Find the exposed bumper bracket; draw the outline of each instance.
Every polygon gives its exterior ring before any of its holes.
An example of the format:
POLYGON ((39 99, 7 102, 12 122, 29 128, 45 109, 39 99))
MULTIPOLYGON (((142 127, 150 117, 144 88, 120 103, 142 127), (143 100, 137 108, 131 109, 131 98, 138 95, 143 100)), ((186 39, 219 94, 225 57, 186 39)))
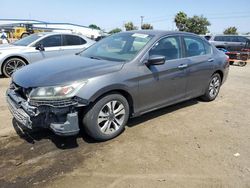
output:
POLYGON ((72 113, 67 114, 67 118, 66 122, 62 123, 52 123, 51 122, 50 127, 55 134, 62 136, 69 136, 78 134, 80 130, 79 128, 78 119, 78 113, 76 112, 72 113))

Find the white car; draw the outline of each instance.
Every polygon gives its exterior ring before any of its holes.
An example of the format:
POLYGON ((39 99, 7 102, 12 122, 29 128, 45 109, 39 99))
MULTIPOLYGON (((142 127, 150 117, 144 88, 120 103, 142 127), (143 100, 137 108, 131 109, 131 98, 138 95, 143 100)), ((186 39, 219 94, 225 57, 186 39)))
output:
POLYGON ((92 40, 80 35, 58 33, 48 32, 46 33, 40 33, 31 35, 15 42, 11 44, 4 44, 0 45, 0 75, 4 74, 3 75, 9 78, 13 72, 22 67, 28 64, 48 58, 78 53, 96 42, 92 40))

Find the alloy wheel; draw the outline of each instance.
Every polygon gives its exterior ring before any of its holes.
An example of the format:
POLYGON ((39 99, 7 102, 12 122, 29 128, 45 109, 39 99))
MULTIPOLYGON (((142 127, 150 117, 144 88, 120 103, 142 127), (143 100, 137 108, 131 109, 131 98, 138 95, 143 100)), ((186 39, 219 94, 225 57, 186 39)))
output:
POLYGON ((24 61, 18 58, 15 58, 8 60, 5 65, 4 67, 4 71, 7 76, 10 76, 18 69, 25 66, 27 64, 24 61))
POLYGON ((209 94, 211 98, 215 98, 217 95, 219 91, 220 85, 220 78, 217 76, 215 76, 211 81, 209 87, 209 94))
POLYGON ((116 100, 112 100, 114 101, 110 101, 103 106, 99 113, 97 121, 100 131, 104 133, 105 134, 111 134, 119 130, 119 128, 123 125, 125 118, 126 113, 124 105, 120 102, 116 100))

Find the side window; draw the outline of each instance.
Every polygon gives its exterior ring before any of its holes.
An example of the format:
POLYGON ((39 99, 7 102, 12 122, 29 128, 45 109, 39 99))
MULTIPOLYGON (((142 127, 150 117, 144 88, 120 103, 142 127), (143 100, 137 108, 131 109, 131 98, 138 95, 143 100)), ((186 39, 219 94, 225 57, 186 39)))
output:
POLYGON ((61 35, 52 35, 54 36, 49 36, 43 39, 39 42, 37 42, 41 44, 45 47, 54 47, 61 46, 62 42, 61 37, 61 35))
POLYGON ((190 37, 184 37, 185 48, 186 50, 186 55, 187 57, 203 55, 207 54, 209 51, 209 50, 205 48, 205 44, 201 39, 190 37))
POLYGON ((223 36, 215 36, 214 41, 224 41, 225 40, 223 36))
POLYGON ((247 42, 247 38, 239 36, 238 35, 238 40, 239 42, 243 42, 243 43, 247 42))
POLYGON ((231 36, 231 41, 234 42, 239 42, 238 37, 236 36, 231 36))
POLYGON ((206 53, 207 54, 211 54, 212 53, 212 49, 211 45, 205 42, 204 41, 204 45, 206 53))
POLYGON ((86 44, 87 42, 82 38, 80 38, 80 45, 86 44))
POLYGON ((154 47, 149 51, 149 55, 160 55, 165 56, 166 60, 168 60, 177 59, 181 57, 180 42, 178 37, 169 37, 162 39, 156 43, 154 47))
POLYGON ((83 41, 82 41, 80 37, 73 35, 63 35, 63 46, 68 46, 81 45, 82 43, 84 44, 86 43, 86 40, 85 42, 84 40, 85 43, 83 43, 83 41))

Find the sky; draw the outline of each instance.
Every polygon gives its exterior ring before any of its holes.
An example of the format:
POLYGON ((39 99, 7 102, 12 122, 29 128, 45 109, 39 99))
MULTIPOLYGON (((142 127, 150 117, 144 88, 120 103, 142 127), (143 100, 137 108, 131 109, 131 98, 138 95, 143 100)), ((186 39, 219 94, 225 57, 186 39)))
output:
POLYGON ((107 32, 116 27, 123 28, 125 22, 132 21, 136 26, 140 26, 141 16, 144 16, 144 23, 149 23, 153 25, 154 29, 165 30, 175 30, 174 17, 179 11, 184 11, 189 16, 202 15, 210 21, 211 25, 209 29, 210 32, 215 34, 222 33, 225 28, 232 26, 237 27, 239 32, 242 33, 250 32, 250 0, 169 0, 125 0, 121 1, 117 0, 26 0, 22 1, 18 0, 12 0, 10 1, 2 1, 0 8, 0 19, 32 19, 50 22, 67 22, 87 26, 91 24, 96 24, 107 32))

